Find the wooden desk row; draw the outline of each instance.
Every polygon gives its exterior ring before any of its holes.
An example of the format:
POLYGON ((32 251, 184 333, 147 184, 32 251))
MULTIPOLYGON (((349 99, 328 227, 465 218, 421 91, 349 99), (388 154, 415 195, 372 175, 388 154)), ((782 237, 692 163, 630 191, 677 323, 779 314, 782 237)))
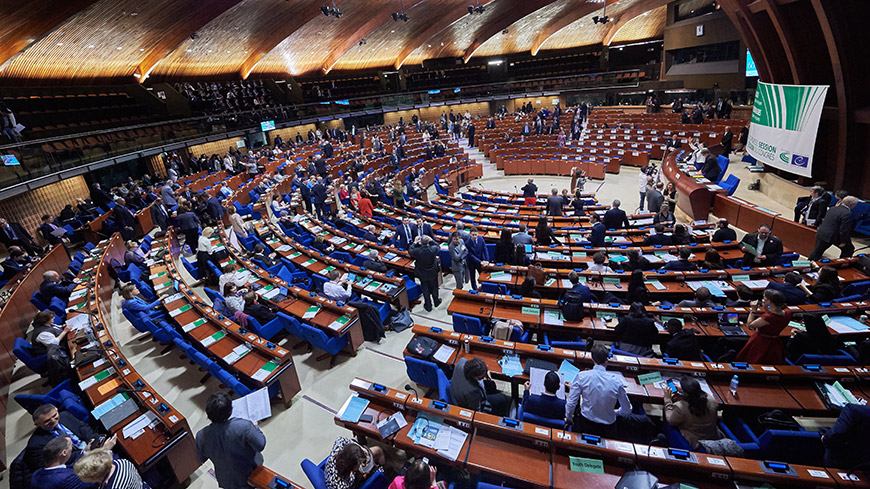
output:
POLYGON ((771 227, 772 234, 780 239, 786 244, 802 255, 808 256, 815 245, 815 228, 795 222, 789 218, 736 197, 719 194, 714 197, 712 213, 718 218, 725 218, 736 226, 749 232, 755 232, 760 225, 765 224, 771 227))
POLYGON ((589 436, 500 417, 413 395, 356 377, 350 385, 351 391, 370 402, 364 414, 370 414, 375 422, 400 412, 407 425, 384 441, 374 423, 342 421, 337 415, 334 422, 352 431, 364 442, 366 437, 392 445, 414 455, 427 457, 440 463, 466 468, 470 472, 503 481, 511 487, 569 489, 579 487, 612 488, 627 471, 637 468, 650 471, 664 484, 686 482, 704 488, 734 488, 734 481, 766 481, 785 487, 808 488, 870 487, 863 473, 853 477, 841 470, 807 466, 787 465, 782 474, 773 472, 761 461, 688 452, 589 436), (418 415, 423 415, 464 433, 465 438, 455 460, 438 451, 414 442, 414 426, 418 415), (570 468, 573 457, 581 457, 593 466, 597 465, 604 470, 574 471, 570 468))
POLYGON ((93 408, 124 392, 135 400, 140 409, 113 427, 114 433, 118 435, 118 446, 131 460, 141 473, 159 465, 159 470, 171 472, 178 484, 185 481, 197 468, 193 435, 186 419, 149 385, 125 356, 112 336, 111 304, 115 283, 108 273, 112 258, 122 257, 126 247, 117 232, 108 242, 104 241, 91 252, 92 256, 84 263, 79 277, 90 276, 72 294, 68 307, 68 321, 81 314, 89 315, 85 329, 90 328, 92 339, 85 345, 76 344, 75 335, 67 335, 71 354, 89 345, 102 349, 101 358, 89 364, 79 366, 75 371, 83 396, 93 408), (152 421, 139 431, 125 436, 123 429, 138 419, 146 416, 152 421))

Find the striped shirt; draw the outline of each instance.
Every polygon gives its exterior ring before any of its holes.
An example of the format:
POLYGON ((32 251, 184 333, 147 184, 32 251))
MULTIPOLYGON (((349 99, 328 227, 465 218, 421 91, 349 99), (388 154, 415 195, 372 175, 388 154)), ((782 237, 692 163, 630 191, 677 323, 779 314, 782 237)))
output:
POLYGON ((136 468, 132 463, 124 459, 118 459, 113 462, 115 470, 111 477, 104 482, 100 489, 146 489, 149 487, 143 481, 136 468))

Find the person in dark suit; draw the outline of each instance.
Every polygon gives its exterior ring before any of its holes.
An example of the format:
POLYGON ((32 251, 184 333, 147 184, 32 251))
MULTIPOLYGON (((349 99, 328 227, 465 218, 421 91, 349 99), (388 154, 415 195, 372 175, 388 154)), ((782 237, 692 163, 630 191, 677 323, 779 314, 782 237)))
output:
POLYGON ((644 246, 654 246, 658 245, 667 246, 674 244, 671 236, 665 234, 665 229, 663 224, 659 223, 654 226, 654 234, 651 234, 645 238, 641 245, 644 246))
POLYGON ((625 271, 642 270, 647 270, 651 268, 649 260, 642 255, 638 249, 630 249, 628 252, 628 260, 622 263, 622 269, 625 271))
POLYGON ((825 448, 824 462, 826 467, 836 467, 842 469, 850 469, 870 460, 870 439, 867 435, 870 431, 870 406, 849 403, 842 408, 835 424, 828 430, 821 430, 821 440, 825 448))
POLYGON ((470 123, 467 128, 468 146, 469 147, 473 147, 474 145, 475 127, 473 123, 470 123))
POLYGON ((50 404, 45 404, 38 407, 31 415, 36 428, 28 440, 24 453, 24 460, 31 472, 46 466, 43 457, 43 451, 48 442, 61 435, 67 435, 72 441, 72 450, 67 463, 72 464, 81 456, 82 452, 90 447, 91 443, 97 439, 98 435, 87 423, 83 422, 68 412, 59 412, 57 408, 50 404))
POLYGON ((715 242, 736 241, 736 231, 729 227, 729 223, 727 219, 721 218, 717 221, 717 229, 712 236, 711 242, 715 242))
POLYGON ((250 291, 244 294, 244 300, 245 304, 244 309, 244 313, 256 319, 261 325, 265 325, 277 317, 277 314, 268 307, 258 302, 257 295, 254 291, 250 291))
POLYGON ((78 281, 74 280, 70 282, 65 281, 61 281, 61 275, 56 271, 50 270, 43 273, 43 281, 40 285, 39 289, 46 301, 50 301, 53 297, 57 297, 67 302, 70 295, 78 283, 78 281))
POLYGON ((472 226, 469 230, 470 237, 464 241, 468 251, 467 262, 471 282, 475 285, 475 274, 481 273, 482 269, 481 263, 489 261, 488 252, 484 239, 479 234, 478 229, 472 226))
POLYGON ((257 242, 254 246, 254 253, 253 258, 258 260, 264 263, 267 268, 271 268, 280 263, 274 252, 270 253, 266 253, 265 246, 261 243, 257 242))
POLYGON ((9 257, 0 264, 3 270, 0 276, 0 281, 9 280, 17 274, 30 268, 31 264, 30 257, 20 247, 14 246, 9 249, 10 254, 9 257))
POLYGON ((456 405, 471 410, 487 412, 497 415, 504 416, 508 414, 511 402, 509 397, 498 391, 488 372, 486 365, 481 358, 462 358, 456 364, 449 388, 450 397, 456 405))
POLYGON ((683 323, 680 319, 672 318, 665 323, 665 328, 672 337, 662 347, 662 352, 666 354, 670 357, 686 361, 703 361, 703 353, 696 337, 700 332, 693 328, 683 328, 683 323))
POLYGON ((523 193, 524 201, 524 206, 532 206, 536 205, 537 201, 537 195, 538 187, 533 183, 533 179, 527 179, 527 184, 520 189, 523 193))
POLYGON ((734 135, 731 131, 731 127, 726 127, 725 132, 721 139, 722 151, 721 155, 727 157, 731 154, 732 150, 734 135))
POLYGON ((701 172, 706 179, 713 183, 717 183, 719 180, 719 174, 721 170, 719 165, 717 156, 712 154, 708 149, 704 148, 701 152, 701 154, 704 158, 704 162, 702 167, 701 172))
POLYGON ((796 272, 791 271, 786 273, 782 283, 773 281, 768 282, 767 289, 778 290, 784 297, 787 305, 789 306, 806 304, 807 300, 807 294, 797 286, 802 282, 801 276, 796 272))
POLYGON ((20 223, 14 222, 9 222, 4 218, 0 218, 0 240, 8 249, 14 246, 18 246, 31 255, 38 255, 41 250, 34 242, 32 237, 23 227, 20 223))
POLYGON ((410 218, 407 215, 402 217, 402 223, 396 227, 396 236, 395 234, 396 244, 400 249, 407 250, 417 234, 417 228, 415 224, 411 222, 410 218))
POLYGON ((561 243, 556 236, 553 230, 548 224, 546 217, 541 216, 537 224, 535 230, 535 236, 536 244, 540 246, 549 246, 554 243, 557 245, 561 245, 561 243))
POLYGON ((569 280, 572 285, 571 291, 575 292, 581 295, 583 303, 594 302, 594 298, 589 287, 583 283, 580 283, 579 279, 580 277, 579 273, 575 271, 571 271, 569 274, 569 280))
POLYGON ((816 233, 816 244, 809 256, 810 260, 815 261, 821 259, 825 251, 832 245, 839 247, 841 251, 840 258, 852 256, 855 248, 851 240, 852 226, 853 222, 852 211, 858 204, 858 199, 853 196, 846 196, 836 205, 828 210, 816 233))
POLYGON ((526 381, 526 388, 523 399, 523 412, 550 419, 563 420, 565 411, 565 400, 557 397, 557 393, 559 389, 564 389, 557 373, 553 371, 549 371, 545 376, 544 381, 544 393, 536 395, 530 395, 530 383, 526 381))
POLYGON ((592 213, 590 216, 590 221, 592 224, 589 237, 589 241, 593 247, 601 247, 605 246, 606 226, 600 222, 600 218, 598 214, 592 213))
POLYGON ((59 227, 53 223, 53 217, 47 214, 42 216, 42 224, 38 227, 39 232, 52 247, 63 242, 63 234, 58 234, 59 227))
POLYGON ((112 201, 112 200, 108 193, 103 189, 99 183, 95 183, 92 188, 90 193, 91 199, 96 205, 96 206, 105 208, 106 204, 112 201))
POLYGON ((132 240, 128 240, 125 244, 126 252, 125 250, 124 261, 125 266, 132 263, 138 266, 142 267, 145 262, 145 258, 139 253, 137 251, 138 246, 136 242, 132 240))
POLYGON ((746 234, 740 244, 740 248, 744 253, 742 261, 742 266, 774 266, 783 253, 783 246, 781 240, 771 235, 769 226, 765 224, 759 225, 758 232, 746 234), (761 248, 759 251, 759 243, 761 243, 761 248))
POLYGON ((551 195, 547 199, 547 216, 559 217, 563 215, 562 211, 564 203, 564 199, 558 195, 558 190, 555 188, 551 188, 551 195))
POLYGON ((300 192, 303 203, 305 208, 308 213, 313 213, 312 200, 312 196, 311 189, 313 185, 310 180, 306 181, 303 181, 300 186, 300 192))
POLYGON ((614 200, 610 209, 605 212, 602 221, 606 229, 612 229, 625 228, 629 227, 629 222, 626 213, 619 208, 622 203, 618 200, 614 200))
MULTIPOLYGON (((326 162, 323 158, 319 158, 314 161, 315 170, 317 175, 322 176, 327 176, 326 162)), ((327 145, 330 147, 331 149, 331 145, 327 145)), ((326 158, 331 157, 330 155, 326 158)))
POLYGON ((431 225, 425 222, 421 216, 416 219, 416 232, 414 233, 414 237, 421 237, 425 235, 428 236, 434 240, 435 237, 431 225))
POLYGON ((691 250, 687 247, 683 246, 678 249, 679 259, 666 263, 662 270, 679 271, 693 271, 697 270, 697 266, 693 262, 689 261, 691 254, 691 250))
POLYGON ((42 489, 99 489, 99 484, 83 482, 74 472, 74 470, 66 465, 71 457, 73 450, 73 444, 70 437, 66 435, 60 435, 47 442, 43 449, 44 466, 33 473, 30 482, 30 487, 42 489))
POLYGON ((117 198, 114 210, 113 215, 117 224, 121 231, 124 241, 134 239, 136 235, 135 230, 136 219, 134 215, 126 206, 126 201, 122 198, 117 198))
POLYGON ((205 194, 209 196, 206 201, 208 213, 215 223, 220 222, 223 216, 226 211, 221 202, 216 196, 210 195, 207 193, 205 194))
POLYGON ((419 241, 415 241, 411 246, 409 253, 414 260, 415 274, 420 281, 424 303, 424 309, 431 312, 433 301, 435 307, 438 307, 442 302, 438 294, 438 275, 440 272, 440 264, 438 256, 440 249, 438 245, 433 239, 425 234, 419 241))
POLYGON ((828 210, 831 198, 831 194, 825 191, 824 187, 818 186, 814 186, 811 190, 811 196, 798 199, 798 203, 795 209, 795 222, 801 222, 813 227, 819 227, 828 210))
POLYGON ((388 269, 384 262, 380 260, 377 250, 372 249, 367 252, 366 258, 363 262, 362 266, 366 269, 382 273, 386 273, 388 269))
POLYGON ((162 198, 158 197, 150 207, 150 211, 152 221, 160 230, 156 236, 160 237, 164 235, 168 229, 170 218, 170 213, 164 204, 162 198))
POLYGON ((311 189, 311 193, 313 204, 315 209, 315 213, 318 219, 323 219, 325 203, 327 199, 327 190, 322 177, 318 176, 315 184, 311 189))
POLYGON ((218 486, 227 489, 236 489, 248 487, 248 478, 256 467, 263 464, 262 452, 266 444, 266 437, 254 422, 233 416, 232 398, 224 392, 216 392, 208 398, 205 410, 210 424, 198 432, 195 437, 196 455, 197 462, 201 464, 211 459, 218 486))

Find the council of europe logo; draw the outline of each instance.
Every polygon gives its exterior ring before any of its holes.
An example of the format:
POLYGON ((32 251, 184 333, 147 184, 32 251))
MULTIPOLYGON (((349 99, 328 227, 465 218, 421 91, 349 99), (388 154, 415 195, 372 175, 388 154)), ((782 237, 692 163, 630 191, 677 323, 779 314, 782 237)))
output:
POLYGON ((792 154, 791 165, 802 167, 806 168, 808 165, 809 157, 804 155, 792 154))

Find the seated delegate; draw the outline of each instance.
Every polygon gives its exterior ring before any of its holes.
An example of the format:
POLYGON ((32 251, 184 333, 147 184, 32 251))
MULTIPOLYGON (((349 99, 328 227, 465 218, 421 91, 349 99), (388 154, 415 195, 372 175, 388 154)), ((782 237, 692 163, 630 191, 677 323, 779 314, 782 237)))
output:
POLYGON ((565 412, 565 401, 556 396, 559 389, 564 389, 558 374, 554 371, 550 371, 545 375, 544 382, 544 393, 533 395, 530 393, 531 385, 527 381, 525 385, 526 389, 523 398, 523 412, 550 419, 563 419, 565 412))

